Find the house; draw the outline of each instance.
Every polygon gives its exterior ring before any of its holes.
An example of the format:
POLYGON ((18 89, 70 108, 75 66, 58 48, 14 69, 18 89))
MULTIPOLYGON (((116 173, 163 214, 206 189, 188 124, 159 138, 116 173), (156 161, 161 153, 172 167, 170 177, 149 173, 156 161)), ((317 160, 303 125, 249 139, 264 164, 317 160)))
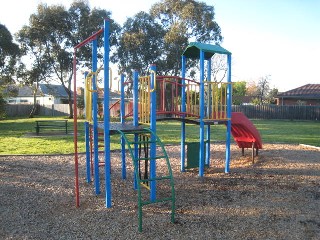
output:
MULTIPOLYGON (((67 104, 68 102, 68 96, 63 86, 62 85, 46 84, 40 83, 37 91, 36 98, 37 103, 41 105, 60 104, 67 104)), ((33 104, 34 102, 34 98, 33 91, 34 91, 31 87, 27 86, 21 86, 23 87, 18 87, 18 92, 17 96, 8 98, 6 99, 7 103, 12 104, 33 104)))
MULTIPOLYGON (((113 104, 118 101, 121 97, 121 94, 119 92, 115 91, 110 91, 109 94, 109 104, 113 104)), ((98 102, 102 104, 103 104, 104 92, 102 91, 98 91, 98 102)), ((77 95, 80 96, 84 96, 84 88, 82 87, 78 87, 77 90, 77 95)))
POLYGON ((277 105, 320 105, 320 84, 307 84, 300 87, 284 92, 278 94, 276 100, 277 98, 277 105))

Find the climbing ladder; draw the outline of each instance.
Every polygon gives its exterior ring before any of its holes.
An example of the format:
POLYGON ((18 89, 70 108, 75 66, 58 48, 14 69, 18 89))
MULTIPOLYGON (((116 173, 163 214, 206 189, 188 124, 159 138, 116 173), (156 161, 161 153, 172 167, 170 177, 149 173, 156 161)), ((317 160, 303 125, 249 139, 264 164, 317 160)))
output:
POLYGON ((174 222, 175 206, 175 193, 173 177, 169 159, 163 144, 157 135, 147 128, 128 132, 118 130, 124 139, 133 160, 135 179, 137 184, 138 198, 138 211, 139 231, 142 232, 142 207, 150 204, 164 202, 171 202, 171 222, 174 222), (166 166, 165 168, 157 166, 157 170, 161 169, 161 172, 156 172, 155 176, 148 174, 150 162, 154 160, 160 164, 160 161, 164 161, 166 166), (150 199, 149 196, 143 195, 145 191, 149 192, 151 183, 157 183, 157 198, 154 200, 150 199), (156 145, 156 152, 155 157, 149 156, 149 147, 152 143, 156 145), (141 167, 144 167, 144 176, 142 176, 142 171, 141 167), (142 146, 145 154, 142 154, 142 146))

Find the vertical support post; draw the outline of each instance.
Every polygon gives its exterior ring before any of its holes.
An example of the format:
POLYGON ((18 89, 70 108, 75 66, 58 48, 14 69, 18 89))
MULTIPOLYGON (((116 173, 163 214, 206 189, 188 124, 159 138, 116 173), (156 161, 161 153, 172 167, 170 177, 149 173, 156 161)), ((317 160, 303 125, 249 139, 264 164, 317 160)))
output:
POLYGON ((139 101, 138 96, 138 83, 139 79, 138 72, 137 70, 134 70, 133 77, 134 77, 133 82, 133 124, 134 126, 138 126, 139 125, 138 116, 139 118, 138 105, 139 101))
POLYGON ((229 173, 230 169, 231 149, 230 151, 231 137, 231 115, 232 95, 231 76, 231 54, 230 52, 227 56, 228 71, 228 75, 227 82, 228 82, 227 89, 227 123, 226 142, 226 154, 225 169, 225 173, 229 173))
POLYGON ((109 19, 104 19, 104 35, 103 33, 104 40, 104 100, 103 105, 104 105, 103 109, 104 119, 104 145, 105 167, 105 185, 106 203, 106 207, 109 208, 111 207, 112 203, 111 175, 111 171, 110 150, 110 119, 109 100, 110 82, 111 80, 109 74, 109 52, 110 54, 109 38, 110 24, 109 19))
POLYGON ((86 120, 84 124, 85 126, 85 140, 86 158, 86 172, 87 182, 90 183, 91 181, 91 165, 90 142, 90 135, 89 122, 87 121, 86 120))
MULTIPOLYGON (((156 108, 157 104, 156 99, 156 92, 155 90, 151 92, 150 117, 150 128, 153 133, 151 136, 150 153, 150 159, 151 157, 150 164, 150 178, 156 178, 156 159, 155 161, 156 153, 156 145, 155 140, 156 142, 156 136, 153 134, 156 134, 156 108)), ((151 75, 151 89, 156 89, 156 73, 155 75, 156 69, 156 65, 150 65, 150 70, 154 71, 151 75)), ((156 181, 151 181, 150 186, 150 200, 152 201, 156 200, 156 181)))
POLYGON ((204 114, 204 51, 202 50, 200 50, 200 91, 199 95, 200 97, 199 101, 200 119, 200 140, 199 159, 199 176, 203 178, 204 172, 204 126, 204 120, 203 122, 204 114))
POLYGON ((76 49, 74 49, 73 66, 74 86, 74 98, 73 107, 74 127, 74 149, 75 153, 74 157, 75 171, 75 193, 76 203, 76 207, 79 207, 80 205, 79 190, 79 185, 78 166, 78 145, 77 147, 78 140, 77 136, 78 138, 77 131, 78 133, 77 126, 77 97, 76 74, 76 49))
MULTIPOLYGON (((85 121, 84 126, 85 124, 85 140, 86 158, 86 170, 87 182, 90 183, 91 181, 91 157, 90 140, 90 126, 88 121, 85 121)), ((88 104, 87 100, 85 96, 84 101, 85 108, 87 108, 89 103, 88 104)), ((88 73, 87 70, 84 74, 84 79, 86 79, 88 73)), ((85 80, 85 84, 84 90, 86 93, 87 89, 87 85, 85 80)), ((87 117, 86 115, 85 117, 87 117)))
MULTIPOLYGON (((94 158, 94 178, 95 192, 96 194, 100 194, 100 184, 99 169, 98 148, 98 103, 97 82, 97 78, 95 74, 93 74, 92 81, 93 99, 92 108, 93 124, 93 128, 94 158)), ((96 73, 97 69, 97 39, 92 40, 92 72, 96 73)))
MULTIPOLYGON (((125 122, 125 109, 124 84, 125 75, 123 74, 121 74, 120 81, 120 89, 121 93, 120 106, 120 114, 121 124, 124 124, 125 122)), ((122 179, 126 179, 126 164, 125 145, 125 141, 123 135, 121 138, 121 145, 122 169, 122 179)))
MULTIPOLYGON (((133 126, 136 126, 136 128, 139 124, 139 114, 138 110, 139 110, 138 106, 139 100, 139 95, 138 91, 139 83, 139 75, 137 70, 134 70, 133 87, 133 126)), ((137 159, 138 157, 138 144, 135 144, 134 147, 134 158, 137 159)), ((134 176, 134 189, 137 189, 137 177, 135 173, 134 176)), ((139 135, 135 134, 134 139, 135 142, 138 142, 138 136, 139 135)), ((135 162, 133 163, 136 164, 135 168, 138 168, 137 164, 139 163, 135 162)))
MULTIPOLYGON (((210 166, 210 148, 211 130, 211 126, 209 125, 207 125, 207 132, 206 137, 207 135, 206 142, 206 153, 205 162, 208 167, 210 166)), ((212 93, 211 84, 208 84, 207 109, 207 113, 208 117, 211 117, 211 107, 212 109, 211 95, 212 93)), ((211 80, 211 59, 208 59, 207 64, 207 81, 210 82, 211 80)))
MULTIPOLYGON (((181 74, 182 72, 181 87, 181 112, 184 113, 186 112, 186 107, 185 84, 186 63, 186 57, 184 56, 183 55, 181 59, 182 63, 182 67, 181 74)), ((185 170, 185 146, 186 132, 185 123, 186 122, 182 121, 181 126, 181 167, 180 165, 181 172, 184 172, 185 170)), ((182 115, 183 120, 185 116, 186 115, 182 115)))

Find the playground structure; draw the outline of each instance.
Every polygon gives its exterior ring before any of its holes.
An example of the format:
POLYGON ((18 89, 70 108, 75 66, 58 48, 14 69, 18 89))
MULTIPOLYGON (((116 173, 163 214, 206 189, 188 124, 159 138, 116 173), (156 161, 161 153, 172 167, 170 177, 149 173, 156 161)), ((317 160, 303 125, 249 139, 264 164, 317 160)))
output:
MULTIPOLYGON (((162 120, 176 120, 181 122, 181 172, 185 171, 186 129, 186 123, 199 124, 199 177, 204 176, 205 166, 210 166, 210 143, 211 125, 226 124, 226 147, 225 172, 229 173, 230 159, 230 140, 231 134, 239 133, 238 144, 241 140, 255 142, 249 146, 259 148, 259 142, 251 138, 240 139, 242 132, 236 131, 239 127, 232 130, 231 119, 232 88, 231 83, 231 53, 220 46, 200 43, 190 43, 182 55, 182 77, 168 76, 156 76, 156 65, 150 65, 150 76, 139 76, 138 72, 134 71, 133 80, 125 80, 125 74, 121 75, 120 81, 121 92, 120 109, 121 123, 110 123, 109 94, 110 82, 109 61, 109 33, 109 21, 105 20, 103 28, 74 47, 74 90, 76 94, 76 53, 78 49, 87 44, 92 43, 92 71, 85 75, 85 91, 86 119, 85 126, 87 182, 91 182, 91 176, 94 176, 95 194, 101 194, 100 183, 99 166, 104 166, 105 180, 106 208, 110 208, 112 199, 111 182, 110 135, 117 134, 121 135, 122 171, 122 178, 126 179, 126 145, 133 161, 134 171, 134 187, 138 192, 138 205, 139 231, 142 231, 142 206, 159 202, 171 202, 171 221, 174 222, 175 202, 175 192, 172 172, 169 159, 163 144, 157 135, 156 122, 162 120), (103 91, 104 98, 103 103, 103 122, 98 122, 98 90, 97 77, 102 68, 97 68, 97 41, 100 35, 103 35, 104 42, 103 91), (215 53, 227 55, 227 82, 211 82, 211 58, 215 53), (188 58, 200 60, 200 81, 186 79, 186 64, 188 58), (125 105, 124 89, 129 83, 133 84, 133 112, 125 113, 125 105), (163 182, 171 189, 168 195, 159 197, 156 191, 163 182), (157 173, 157 164, 161 160, 167 165, 166 173, 157 173), (147 189, 149 193, 149 201, 143 197, 143 189, 147 189), (99 153, 103 147, 104 161, 99 162, 99 153), (126 122, 127 116, 132 116, 133 123, 126 122)), ((76 206, 80 206, 79 195, 79 184, 77 140, 77 102, 75 94, 74 99, 74 112, 75 178, 76 206)), ((249 147, 243 144, 238 147, 249 147)))

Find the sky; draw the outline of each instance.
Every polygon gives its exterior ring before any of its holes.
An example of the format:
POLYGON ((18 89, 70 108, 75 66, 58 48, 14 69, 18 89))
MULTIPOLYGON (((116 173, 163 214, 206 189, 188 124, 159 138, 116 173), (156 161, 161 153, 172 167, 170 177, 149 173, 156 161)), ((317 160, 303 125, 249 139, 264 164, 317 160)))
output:
MULTIPOLYGON (((289 90, 309 83, 320 84, 320 0, 200 0, 215 8, 215 19, 221 28, 223 39, 221 46, 232 52, 232 81, 258 81, 261 77, 270 76, 270 88, 277 88, 280 92, 289 90)), ((23 25, 27 25, 31 14, 36 12, 36 8, 39 3, 54 4, 63 4, 68 8, 73 0, 0 0, 1 6, 0 23, 5 25, 12 34, 16 33, 23 25)), ((112 17, 121 25, 129 17, 140 11, 148 11, 151 5, 161 0, 88 0, 89 6, 105 9, 112 12, 112 17)))

